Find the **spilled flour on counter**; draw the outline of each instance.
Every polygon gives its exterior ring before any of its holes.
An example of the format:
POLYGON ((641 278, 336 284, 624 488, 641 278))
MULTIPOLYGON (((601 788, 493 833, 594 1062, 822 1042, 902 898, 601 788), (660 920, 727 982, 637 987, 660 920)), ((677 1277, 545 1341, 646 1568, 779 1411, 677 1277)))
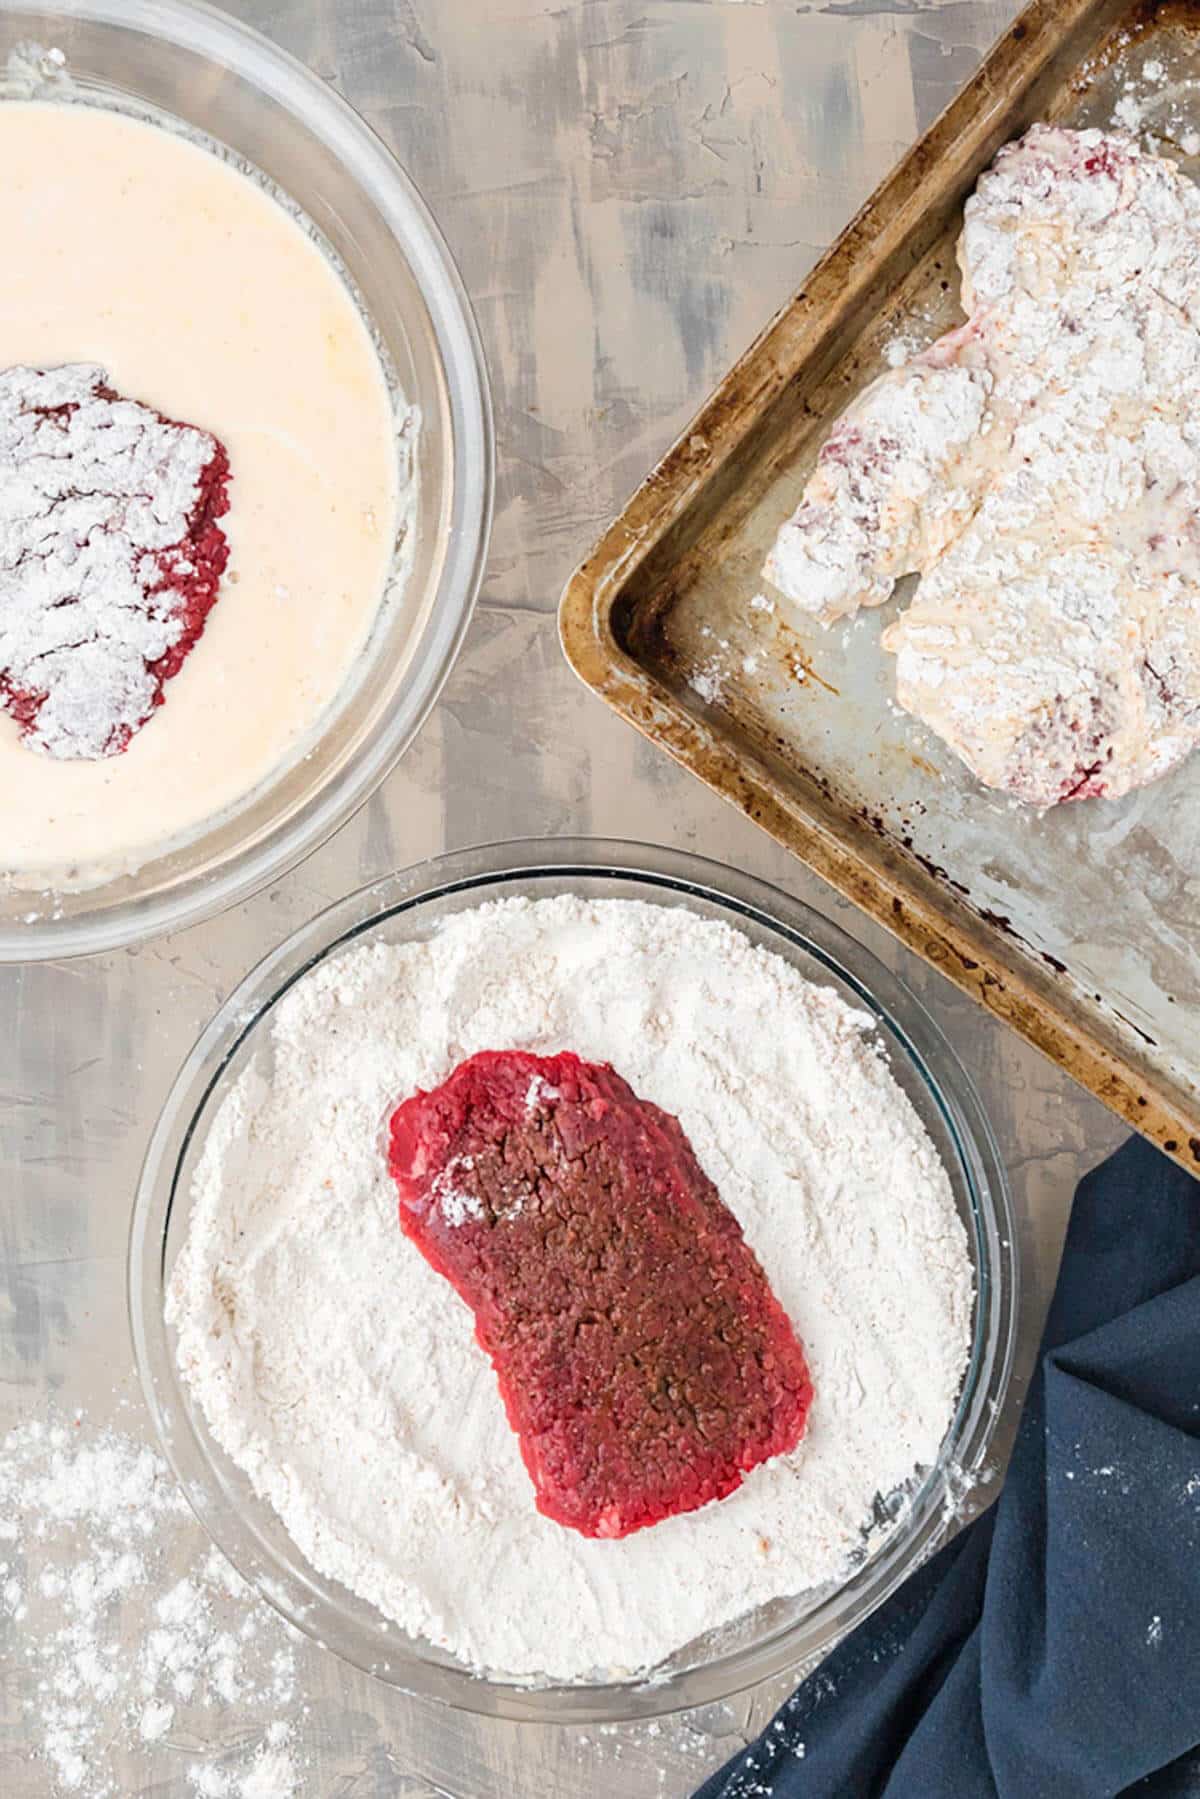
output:
POLYGON ((16 1426, 0 1443, 0 1643, 7 1676, 22 1696, 27 1738, 46 1767, 52 1790, 86 1799, 105 1799, 132 1790, 122 1770, 143 1766, 149 1788, 152 1755, 173 1754, 178 1773, 205 1799, 291 1799, 302 1791, 302 1771, 293 1743, 297 1703, 294 1654, 289 1631, 214 1548, 189 1557, 197 1536, 188 1506, 164 1461, 145 1444, 113 1430, 96 1431, 79 1421, 16 1426), (216 1752, 203 1750, 234 1723, 236 1746, 216 1752))
POLYGON ((425 943, 359 946, 329 959, 292 988, 275 1008, 270 1038, 220 1106, 197 1165, 190 1232, 172 1274, 167 1315, 178 1331, 178 1361, 214 1433, 316 1568, 370 1600, 393 1620, 480 1668, 565 1679, 650 1668, 693 1638, 773 1599, 839 1580, 863 1553, 870 1524, 885 1532, 898 1489, 935 1460, 953 1414, 971 1339, 972 1269, 948 1179, 922 1126, 875 1044, 868 1018, 726 925, 679 907, 566 898, 498 901, 452 917, 425 943), (642 1097, 674 1114, 758 1258, 805 1346, 816 1394, 801 1445, 754 1470, 729 1498, 613 1541, 588 1539, 542 1516, 468 1309, 401 1231, 381 1139, 385 1118, 401 1099, 441 1083, 459 1061, 483 1049, 567 1050, 613 1067, 642 1097))

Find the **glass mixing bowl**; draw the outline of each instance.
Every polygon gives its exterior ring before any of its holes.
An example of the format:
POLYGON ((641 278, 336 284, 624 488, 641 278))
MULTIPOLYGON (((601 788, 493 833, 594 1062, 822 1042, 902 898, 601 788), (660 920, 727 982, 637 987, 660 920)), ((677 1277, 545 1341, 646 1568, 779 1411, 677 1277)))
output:
POLYGON ((443 240, 416 189, 378 137, 320 78, 251 30, 212 9, 182 0, 69 0, 47 7, 0 0, 0 100, 31 97, 116 107, 214 145, 263 176, 303 212, 347 277, 398 386, 422 414, 417 459, 418 495, 407 584, 382 611, 338 698, 300 754, 197 836, 154 854, 135 872, 90 885, 64 882, 49 895, 0 876, 0 961, 110 949, 193 923, 242 899, 299 860, 343 823, 394 765, 431 707, 465 633, 484 563, 492 506, 493 442, 491 411, 481 347, 463 286, 443 240))
POLYGON ((720 1699, 796 1664, 817 1658, 886 1598, 948 1533, 960 1500, 982 1469, 1009 1380, 1017 1309, 1016 1240, 1008 1190, 991 1131, 969 1078, 929 1015, 896 977, 841 928, 762 882, 689 855, 610 841, 561 839, 462 851, 380 881, 329 908, 270 954, 229 998, 198 1042, 178 1076, 150 1144, 135 1203, 128 1270, 132 1331, 143 1387, 163 1447, 193 1507, 229 1559, 272 1605, 317 1642, 389 1684, 470 1710, 521 1720, 595 1722, 644 1717, 720 1699), (302 1557, 274 1513, 214 1441, 175 1364, 174 1334, 164 1321, 165 1286, 190 1222, 193 1172, 222 1101, 247 1064, 265 1048, 275 1006, 283 994, 326 958, 352 943, 423 940, 453 913, 505 895, 544 897, 564 893, 593 898, 637 898, 726 921, 878 1020, 878 1040, 943 1159, 968 1236, 976 1280, 972 1352, 958 1407, 937 1463, 914 1486, 897 1526, 841 1585, 776 1602, 690 1645, 647 1678, 617 1684, 532 1687, 476 1674, 432 1646, 407 1636, 365 1601, 317 1573, 302 1557))

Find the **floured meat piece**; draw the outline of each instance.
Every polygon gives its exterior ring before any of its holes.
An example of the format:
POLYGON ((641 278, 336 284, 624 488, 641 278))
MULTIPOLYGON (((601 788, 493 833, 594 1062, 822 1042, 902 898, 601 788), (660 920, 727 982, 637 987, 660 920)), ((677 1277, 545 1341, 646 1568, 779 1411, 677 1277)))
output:
POLYGON ((914 602, 883 634, 896 659, 900 704, 933 727, 983 781, 1042 808, 1067 799, 1121 795, 1167 772, 1200 741, 1200 191, 1171 164, 1122 135, 1039 126, 1001 152, 967 204, 959 251, 968 324, 873 385, 835 427, 799 511, 780 533, 767 573, 795 605, 825 621, 886 598, 896 577, 911 571, 923 576, 914 602), (865 431, 882 449, 859 457, 854 488, 831 486, 827 465, 841 437, 865 431), (960 386, 938 389, 949 411, 940 455, 927 394, 931 371, 960 374, 960 386))
POLYGON ((473 1310, 477 1339, 494 1364, 503 1401, 543 1514, 588 1536, 614 1538, 725 1496, 758 1464, 797 1446, 813 1394, 803 1351, 740 1227, 701 1169, 678 1120, 637 1096, 613 1069, 565 1053, 548 1059, 522 1052, 483 1052, 462 1063, 438 1089, 403 1101, 391 1118, 389 1165, 399 1187, 401 1227, 473 1310))
POLYGON ((847 409, 823 447, 800 508, 782 528, 764 574, 790 598, 826 622, 889 599, 895 580, 934 561, 971 516, 981 472, 975 449, 993 379, 979 357, 971 326, 877 380, 847 409))
POLYGON ((46 369, 0 369, 0 703, 17 722, 27 746, 62 759, 97 759, 121 753, 163 699, 163 686, 180 668, 203 629, 228 558, 227 540, 217 521, 228 509, 229 466, 225 450, 213 436, 117 395, 98 366, 70 365, 46 369))

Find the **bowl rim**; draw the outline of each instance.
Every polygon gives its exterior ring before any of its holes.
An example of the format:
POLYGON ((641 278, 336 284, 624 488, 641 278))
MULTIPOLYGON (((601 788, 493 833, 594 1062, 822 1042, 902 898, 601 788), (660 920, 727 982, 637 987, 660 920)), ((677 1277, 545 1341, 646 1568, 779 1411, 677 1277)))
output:
POLYGON ((451 852, 384 876, 323 909, 262 957, 210 1019, 177 1075, 148 1144, 132 1213, 127 1264, 127 1297, 136 1364, 158 1441, 202 1525, 266 1601, 313 1640, 388 1685, 474 1713, 545 1723, 595 1723, 647 1718, 723 1699, 828 1652, 833 1643, 873 1611, 947 1538, 966 1491, 990 1475, 985 1463, 1011 1379, 1020 1301, 1016 1222, 1003 1162, 974 1084, 938 1025, 908 987, 842 926, 765 881, 688 852, 599 838, 521 839, 451 852), (940 1109, 959 1160, 959 1190, 965 1186, 975 1232, 972 1255, 978 1289, 971 1356, 956 1414, 936 1462, 909 1503, 906 1523, 806 1617, 783 1625, 767 1637, 670 1674, 606 1683, 529 1686, 426 1658, 396 1642, 386 1663, 319 1634, 285 1583, 303 1584, 322 1606, 338 1584, 318 1577, 297 1549, 297 1566, 286 1570, 219 1489, 219 1471, 184 1409, 163 1310, 168 1232, 180 1171, 195 1132, 235 1053, 287 990, 323 960, 390 918, 453 895, 477 893, 481 903, 515 882, 572 880, 625 879, 652 891, 703 900, 788 940, 846 983, 899 1043, 940 1109), (201 1482, 185 1463, 189 1446, 204 1471, 201 1482), (189 1442, 180 1453, 177 1426, 189 1442))
POLYGON ((494 509, 496 449, 493 400, 482 338, 467 289, 449 246, 416 184, 382 137, 341 94, 263 33, 200 0, 0 0, 0 19, 29 14, 147 34, 218 63, 298 118, 325 143, 375 205, 411 268, 429 319, 450 426, 453 484, 438 595, 409 678, 407 705, 392 709, 335 778, 308 795, 287 819, 267 827, 256 842, 233 851, 216 870, 193 872, 159 893, 131 896, 103 909, 66 916, 42 907, 48 895, 30 891, 30 918, 0 927, 0 964, 86 955, 128 946, 210 919, 280 878, 320 847, 357 811, 400 759, 429 715, 455 663, 470 623, 486 566, 494 509))

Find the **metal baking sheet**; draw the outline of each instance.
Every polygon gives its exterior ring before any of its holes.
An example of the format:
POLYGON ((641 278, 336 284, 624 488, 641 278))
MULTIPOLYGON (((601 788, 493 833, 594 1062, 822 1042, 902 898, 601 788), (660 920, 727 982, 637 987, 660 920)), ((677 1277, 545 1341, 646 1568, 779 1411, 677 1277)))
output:
POLYGON ((894 604, 837 628, 783 626, 760 570, 779 525, 794 509, 827 429, 852 396, 884 367, 893 345, 923 345, 960 318, 954 250, 964 200, 999 147, 1041 117, 1073 124, 1130 124, 1200 177, 1200 2, 1131 5, 1128 0, 1034 0, 987 57, 974 79, 879 189, 733 371, 567 585, 559 617, 565 651, 580 677, 632 722, 1185 1165, 1200 1166, 1200 957, 1200 755, 1151 788, 1120 802, 1078 803, 1040 816, 980 787, 942 743, 895 707, 893 663, 876 642, 894 604))

